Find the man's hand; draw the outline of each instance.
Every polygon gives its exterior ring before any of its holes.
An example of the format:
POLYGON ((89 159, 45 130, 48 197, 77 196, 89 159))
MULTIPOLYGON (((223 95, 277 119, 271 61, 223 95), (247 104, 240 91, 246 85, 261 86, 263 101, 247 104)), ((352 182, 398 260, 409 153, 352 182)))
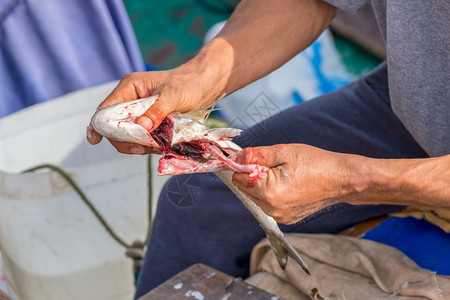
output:
POLYGON ((256 181, 243 173, 234 173, 233 182, 238 188, 278 222, 288 224, 296 223, 305 217, 328 206, 342 202, 358 205, 370 204, 417 205, 450 208, 450 155, 435 158, 421 159, 374 159, 356 155, 336 153, 301 144, 281 144, 276 146, 248 148, 238 154, 237 162, 247 164, 258 164, 270 167, 267 177, 256 181))
POLYGON ((257 181, 243 173, 235 173, 233 177, 233 183, 245 194, 279 223, 292 224, 317 211, 327 206, 337 203, 342 189, 346 186, 342 181, 345 170, 340 154, 333 153, 303 144, 282 144, 274 146, 251 148, 247 148, 238 154, 237 162, 247 164, 258 164, 270 167, 266 178, 262 178, 257 181))
MULTIPOLYGON (((135 121, 149 131, 151 131, 158 127, 164 118, 170 113, 174 111, 181 112, 187 112, 199 109, 209 105, 218 96, 205 94, 207 90, 198 85, 194 85, 193 82, 207 84, 208 80, 200 80, 201 73, 190 71, 188 64, 169 71, 132 73, 124 76, 112 93, 99 105, 98 109, 122 102, 130 101, 147 97, 154 95, 159 95, 159 99, 140 117, 135 121)), ((136 144, 119 142, 110 139, 110 141, 120 153, 138 154, 157 153, 157 149, 136 144)), ((89 127, 87 131, 87 138, 90 144, 98 144, 103 137, 89 127)))

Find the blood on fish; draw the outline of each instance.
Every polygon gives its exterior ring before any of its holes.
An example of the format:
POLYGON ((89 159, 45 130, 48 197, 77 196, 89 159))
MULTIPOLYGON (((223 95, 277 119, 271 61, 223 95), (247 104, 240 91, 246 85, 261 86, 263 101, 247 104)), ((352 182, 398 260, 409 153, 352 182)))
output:
POLYGON ((125 106, 124 109, 127 110, 128 110, 134 106, 135 106, 139 103, 135 102, 131 102, 131 103, 125 106))
POLYGON ((124 120, 122 121, 118 121, 117 126, 117 128, 121 128, 122 123, 132 123, 128 120, 124 120))
POLYGON ((263 177, 268 168, 254 164, 242 164, 237 162, 235 154, 240 147, 230 141, 231 137, 237 136, 241 130, 226 128, 212 129, 207 127, 190 114, 172 114, 165 117, 159 116, 160 122, 154 120, 153 127, 159 124, 156 128, 148 131, 136 123, 135 116, 139 115, 143 109, 147 110, 156 100, 152 99, 145 100, 136 100, 128 104, 123 103, 100 110, 93 117, 91 122, 95 130, 108 138, 124 142, 135 142, 152 147, 156 144, 162 154, 160 161, 160 175, 182 174, 198 172, 213 172, 228 169, 237 172, 249 173, 251 177, 263 177))
POLYGON ((158 145, 162 155, 159 164, 158 170, 161 175, 176 174, 181 174, 197 172, 208 172, 226 169, 230 169, 236 172, 241 172, 250 173, 250 177, 256 182, 260 178, 264 177, 268 168, 254 164, 247 165, 239 164, 229 156, 225 150, 220 147, 217 143, 206 139, 196 140, 174 144, 171 143, 173 134, 172 129, 174 124, 171 117, 167 117, 161 122, 160 126, 150 133, 150 135, 158 145))

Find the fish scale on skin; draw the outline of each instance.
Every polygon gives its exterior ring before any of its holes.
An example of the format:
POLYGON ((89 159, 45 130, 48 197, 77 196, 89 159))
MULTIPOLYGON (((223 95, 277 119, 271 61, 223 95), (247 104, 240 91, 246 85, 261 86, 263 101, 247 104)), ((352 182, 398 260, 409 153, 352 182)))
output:
POLYGON ((238 189, 232 182, 233 172, 248 172, 255 181, 267 175, 268 167, 254 164, 250 165, 240 164, 235 161, 234 154, 242 149, 236 144, 232 142, 231 138, 240 134, 241 130, 230 128, 210 128, 198 121, 190 114, 173 113, 167 116, 158 128, 150 132, 135 122, 136 118, 142 115, 157 100, 157 96, 117 104, 98 110, 92 118, 87 130, 94 130, 103 136, 116 141, 134 143, 158 148, 162 153, 158 169, 159 175, 174 175, 203 172, 214 172, 243 203, 246 207, 258 221, 265 232, 281 267, 285 268, 288 260, 288 256, 292 257, 308 275, 309 270, 298 253, 286 239, 273 218, 267 215, 251 200, 238 189))

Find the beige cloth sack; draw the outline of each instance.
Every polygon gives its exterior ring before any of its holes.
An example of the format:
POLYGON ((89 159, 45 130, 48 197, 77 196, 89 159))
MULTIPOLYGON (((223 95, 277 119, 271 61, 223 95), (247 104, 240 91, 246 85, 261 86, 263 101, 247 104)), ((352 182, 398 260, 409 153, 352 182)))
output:
POLYGON ((430 299, 441 300, 450 299, 450 276, 437 275, 433 272, 421 268, 413 261, 398 250, 389 246, 368 240, 350 237, 325 234, 287 234, 286 237, 289 241, 300 253, 311 271, 310 277, 290 258, 285 271, 281 269, 266 238, 256 245, 252 252, 250 266, 250 274, 253 275, 261 271, 266 271, 290 283, 312 299, 341 299, 345 300, 380 299, 430 299))
POLYGON ((446 233, 450 233, 450 210, 443 208, 438 208, 419 206, 408 206, 401 212, 389 214, 392 216, 401 217, 406 217, 410 216, 419 219, 423 219, 443 229, 446 233))

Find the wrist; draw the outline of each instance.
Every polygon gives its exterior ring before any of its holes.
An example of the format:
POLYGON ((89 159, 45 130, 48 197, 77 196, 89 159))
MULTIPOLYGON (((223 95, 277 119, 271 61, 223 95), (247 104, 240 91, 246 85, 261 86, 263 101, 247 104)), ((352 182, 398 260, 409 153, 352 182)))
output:
POLYGON ((421 195, 423 190, 429 190, 429 187, 422 187, 427 184, 422 182, 417 175, 422 167, 418 160, 409 159, 407 160, 385 159, 377 159, 357 156, 353 163, 351 179, 352 193, 348 194, 349 203, 362 205, 367 204, 383 204, 402 205, 413 204, 417 195, 421 195))
POLYGON ((343 154, 343 159, 344 171, 342 175, 343 182, 338 192, 338 198, 349 204, 364 204, 359 201, 364 199, 366 194, 370 192, 373 187, 381 184, 380 179, 376 174, 376 169, 373 165, 373 160, 369 158, 357 155, 343 154))
POLYGON ((186 63, 176 68, 176 73, 187 75, 188 80, 191 86, 195 84, 195 88, 199 94, 199 102, 200 100, 203 108, 213 104, 221 98, 225 94, 229 94, 234 91, 228 84, 232 69, 233 55, 231 48, 227 43, 220 39, 214 39, 205 45, 195 57, 186 63))

